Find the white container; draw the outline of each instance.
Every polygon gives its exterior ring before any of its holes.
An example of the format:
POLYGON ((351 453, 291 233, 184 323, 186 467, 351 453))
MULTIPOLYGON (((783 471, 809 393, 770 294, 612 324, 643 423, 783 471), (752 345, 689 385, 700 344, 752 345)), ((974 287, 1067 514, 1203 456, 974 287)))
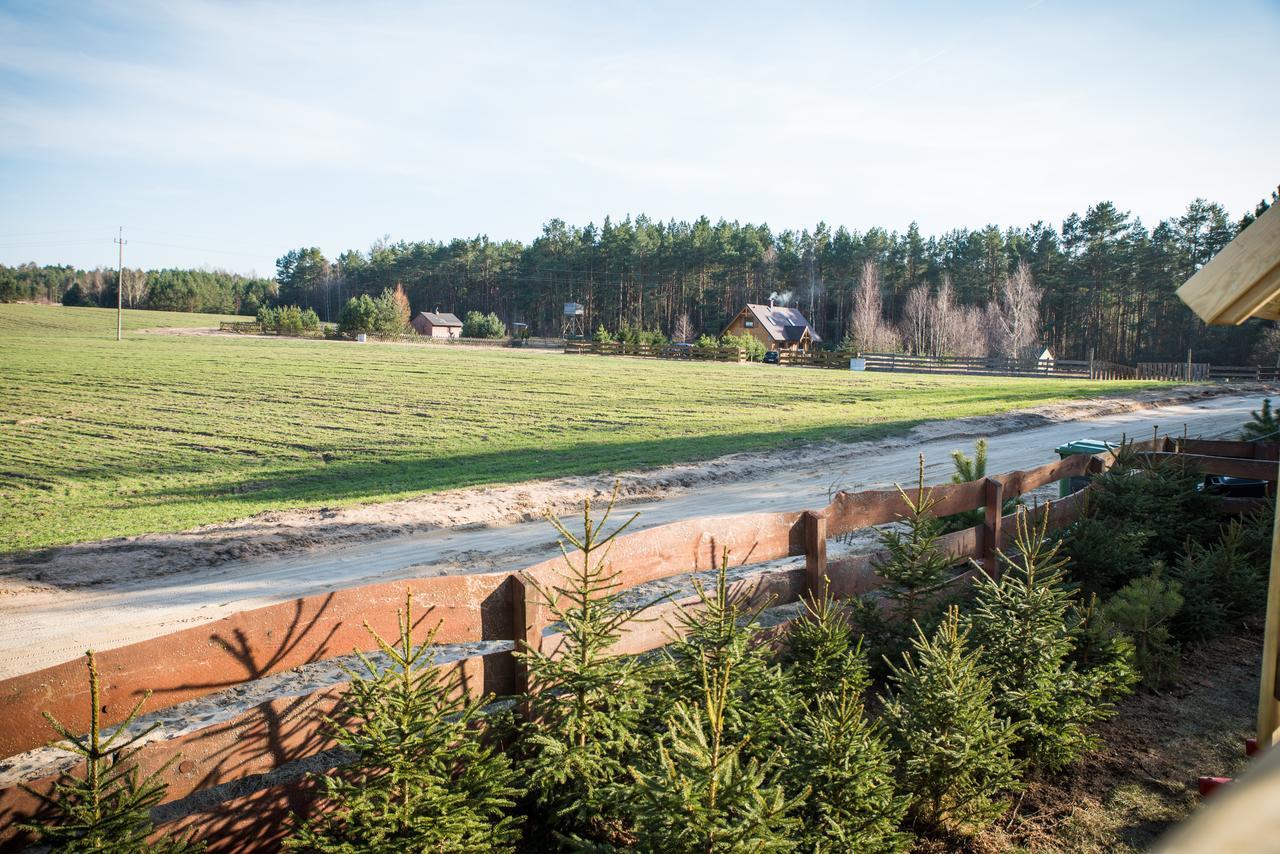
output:
POLYGON ((866 360, 863 358, 850 358, 849 363, 849 369, 855 371, 866 371, 866 360))
POLYGON ((366 333, 359 333, 357 336, 357 343, 366 343, 366 333))

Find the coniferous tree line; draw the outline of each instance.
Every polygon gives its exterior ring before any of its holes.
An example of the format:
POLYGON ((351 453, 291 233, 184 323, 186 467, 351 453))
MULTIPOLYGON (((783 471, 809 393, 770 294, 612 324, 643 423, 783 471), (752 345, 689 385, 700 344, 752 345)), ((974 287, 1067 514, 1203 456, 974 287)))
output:
MULTIPOLYGON (((1257 322, 1237 328, 1206 328, 1177 298, 1174 290, 1276 200, 1274 194, 1236 222, 1221 205, 1196 198, 1183 213, 1150 226, 1107 201, 1070 215, 1056 228, 1041 221, 1022 228, 957 229, 926 237, 913 222, 903 233, 874 227, 862 232, 820 223, 811 230, 773 232, 768 226, 707 219, 660 222, 643 215, 579 227, 552 219, 532 242, 492 241, 486 236, 445 241, 377 242, 366 252, 348 251, 331 260, 315 247, 290 250, 278 260, 275 281, 205 270, 124 270, 124 302, 127 307, 254 314, 264 305, 293 305, 314 310, 323 321, 336 323, 351 298, 403 287, 414 310, 494 313, 504 324, 527 323, 533 335, 560 335, 563 302, 583 303, 587 330, 637 328, 682 341, 717 335, 745 302, 764 302, 772 297, 802 310, 827 343, 852 345, 862 350, 951 355, 1032 355, 1046 345, 1060 358, 1096 358, 1128 363, 1140 360, 1183 360, 1191 349, 1196 360, 1228 364, 1273 363, 1280 354, 1280 333, 1257 322)), ((27 265, 0 268, 0 301, 26 300, 114 306, 117 287, 115 270, 27 265)))
POLYGON ((1218 204, 1196 198, 1183 213, 1150 226, 1108 201, 1067 217, 1058 228, 1040 222, 1021 228, 958 229, 927 237, 913 223, 902 233, 877 227, 861 232, 820 223, 811 230, 773 232, 768 226, 707 219, 663 222, 640 216, 578 227, 552 219, 533 242, 493 241, 484 236, 446 241, 378 242, 366 252, 348 251, 331 260, 315 247, 292 250, 278 260, 279 300, 313 308, 325 319, 334 319, 349 298, 403 285, 414 309, 495 312, 505 323, 526 322, 534 334, 559 335, 564 302, 583 303, 587 330, 653 329, 679 341, 718 334, 745 302, 764 302, 772 296, 802 310, 827 342, 853 341, 863 349, 955 354, 976 347, 993 354, 1024 353, 1048 345, 1059 358, 1097 358, 1123 362, 1184 359, 1189 348, 1199 362, 1240 363, 1275 359, 1277 344, 1258 323, 1235 329, 1208 329, 1176 298, 1175 289, 1270 205, 1266 200, 1237 222, 1218 204))
POLYGON ((121 300, 125 308, 255 315, 259 308, 276 304, 277 288, 275 280, 243 276, 232 272, 172 268, 153 270, 124 268, 122 277, 115 269, 82 270, 69 266, 24 264, 14 267, 0 266, 0 302, 31 301, 81 306, 115 307, 117 303, 118 281, 123 280, 121 300))

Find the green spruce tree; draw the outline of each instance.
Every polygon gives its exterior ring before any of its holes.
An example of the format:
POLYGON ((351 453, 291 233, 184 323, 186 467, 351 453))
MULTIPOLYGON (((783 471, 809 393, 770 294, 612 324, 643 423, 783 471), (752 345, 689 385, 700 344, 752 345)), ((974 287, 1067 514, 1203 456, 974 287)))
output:
POLYGON ((1280 440, 1280 422, 1272 410, 1270 398, 1263 399, 1261 411, 1251 411, 1251 420, 1245 424, 1242 431, 1241 438, 1247 441, 1255 441, 1265 439, 1276 441, 1280 440))
POLYGON ((1179 585, 1185 602, 1172 621, 1171 630, 1180 638, 1202 640, 1239 628, 1243 620, 1265 611, 1268 566, 1254 557, 1250 519, 1231 520, 1223 530, 1219 542, 1206 546, 1188 539, 1184 553, 1169 574, 1179 585))
POLYGON ((433 630, 420 645, 412 641, 411 595, 407 594, 405 609, 397 612, 401 638, 394 647, 366 625, 389 665, 358 652, 363 670, 346 669, 352 681, 344 697, 344 716, 328 719, 336 743, 355 757, 350 764, 322 777, 327 807, 298 829, 286 847, 319 852, 478 852, 513 851, 520 835, 519 820, 509 813, 521 791, 507 756, 480 741, 477 719, 489 698, 470 700, 458 678, 445 678, 432 659, 433 630))
POLYGON ((1104 606, 1104 615, 1113 625, 1132 639, 1135 652, 1134 660, 1143 684, 1153 689, 1163 687, 1178 670, 1180 647, 1170 632, 1171 622, 1182 607, 1184 600, 1178 584, 1163 577, 1163 566, 1157 565, 1156 570, 1150 574, 1134 580, 1119 590, 1104 606))
POLYGON ((863 695, 870 682, 868 663, 843 611, 828 595, 805 600, 806 613, 793 623, 788 634, 787 672, 803 700, 788 737, 788 790, 795 792, 809 791, 798 813, 804 824, 800 849, 815 852, 888 852, 904 850, 912 837, 899 831, 907 801, 894 790, 892 755, 882 728, 865 714, 863 695))
POLYGON ((975 441, 975 452, 972 459, 959 450, 952 451, 951 455, 955 471, 952 477, 952 483, 965 483, 981 479, 986 476, 988 446, 987 438, 981 438, 975 441))
MULTIPOLYGON (((951 480, 955 485, 985 479, 987 470, 988 443, 986 438, 981 438, 975 441, 974 455, 971 457, 959 450, 953 450, 951 454, 954 470, 951 480)), ((944 532, 958 531, 983 524, 985 516, 983 508, 979 508, 942 518, 944 532)), ((1002 515, 1008 515, 1014 512, 1019 505, 1019 499, 1013 498, 1003 502, 1002 515)))
POLYGON ((785 728, 799 702, 769 644, 760 639, 760 613, 768 603, 754 609, 729 593, 727 552, 717 570, 714 588, 709 591, 696 580, 697 605, 679 612, 680 635, 664 648, 662 664, 654 671, 652 688, 669 703, 681 702, 691 708, 702 705, 706 688, 702 674, 704 667, 714 674, 726 674, 729 700, 724 706, 725 730, 729 743, 743 743, 749 756, 762 760, 774 753, 784 742, 785 728))
POLYGON ((1006 794, 1019 786, 1020 764, 1011 751, 1017 739, 1017 727, 995 712, 992 681, 981 660, 981 651, 970 646, 967 633, 961 629, 958 609, 952 607, 930 639, 921 631, 913 641, 913 652, 904 654, 902 663, 891 665, 892 693, 884 705, 884 714, 898 757, 899 782, 910 799, 909 815, 920 825, 934 830, 966 834, 975 832, 999 816, 1006 806, 1006 794))
POLYGON ((164 837, 148 842, 155 829, 150 810, 161 802, 168 787, 160 777, 177 758, 172 758, 150 775, 141 775, 134 760, 146 736, 159 726, 159 722, 130 737, 126 733, 137 718, 147 697, 138 701, 120 725, 104 739, 100 722, 100 682, 93 651, 86 652, 90 694, 90 727, 85 736, 75 735, 47 711, 43 716, 64 740, 50 745, 68 748, 84 759, 83 776, 63 772, 49 792, 41 792, 22 783, 21 788, 38 799, 43 806, 38 821, 18 825, 21 829, 36 834, 40 844, 55 852, 85 852, 161 852, 165 854, 182 854, 202 851, 205 846, 186 837, 164 837))
POLYGON ((824 595, 809 595, 802 599, 804 613, 788 626, 784 661, 787 676, 800 697, 809 698, 846 689, 856 695, 862 694, 869 685, 870 677, 860 638, 856 637, 848 613, 828 595, 829 583, 824 579, 824 595))
MULTIPOLYGON (((951 568, 957 562, 942 549, 941 540, 946 533, 944 524, 932 513, 937 502, 924 484, 924 457, 920 455, 917 486, 910 494, 899 486, 898 491, 908 511, 901 517, 901 526, 884 529, 877 534, 884 552, 872 560, 872 568, 885 581, 881 587, 855 605, 855 623, 866 638, 874 661, 895 660, 910 647, 910 638, 920 624, 928 631, 936 624, 945 606, 940 595, 952 578, 951 568)), ((877 676, 884 676, 877 663, 877 676)))
POLYGON ((772 672, 753 637, 758 626, 752 613, 745 614, 727 595, 727 555, 718 572, 715 593, 709 594, 699 585, 700 609, 685 615, 685 631, 689 634, 670 661, 675 674, 692 669, 698 692, 689 697, 685 681, 670 681, 678 698, 666 723, 666 732, 654 741, 647 760, 632 771, 633 782, 624 796, 633 815, 637 849, 643 851, 692 852, 764 852, 793 850, 801 824, 795 814, 808 791, 789 797, 782 783, 782 747, 760 747, 781 740, 783 722, 762 704, 772 691, 759 683, 780 682, 781 674, 772 672))
POLYGON ((898 490, 907 510, 901 521, 905 524, 905 532, 894 527, 880 532, 879 537, 886 554, 872 562, 873 569, 886 580, 881 592, 893 605, 893 616, 902 624, 910 626, 919 618, 928 604, 928 598, 947 584, 951 577, 950 570, 956 561, 941 550, 940 541, 944 533, 942 525, 933 512, 937 502, 924 484, 924 457, 920 454, 917 487, 911 495, 899 486, 898 490))
POLYGON ((628 778, 625 768, 633 762, 641 743, 640 728, 646 700, 640 657, 607 654, 633 615, 619 604, 622 593, 607 560, 612 542, 637 516, 606 534, 617 493, 616 487, 600 520, 593 520, 590 500, 584 502, 581 534, 573 533, 556 517, 550 520, 560 535, 565 564, 557 583, 535 589, 560 627, 561 641, 554 655, 541 650, 519 653, 530 676, 531 694, 524 699, 530 715, 520 738, 521 767, 544 824, 562 842, 616 838, 623 821, 611 790, 628 778))
POLYGON ((1073 596, 1064 575, 1067 562, 1047 537, 1048 513, 1042 514, 1040 524, 1032 525, 1025 510, 1016 517, 1016 536, 1012 553, 998 552, 1004 573, 994 579, 984 575, 977 580, 975 602, 969 619, 972 641, 982 647, 982 657, 991 676, 997 713, 1019 725, 1017 752, 1039 770, 1056 771, 1070 764, 1097 743, 1087 727, 1113 714, 1112 700, 1130 688, 1132 671, 1129 663, 1114 656, 1094 662, 1094 666, 1078 667, 1073 658, 1082 628, 1075 618, 1073 596))

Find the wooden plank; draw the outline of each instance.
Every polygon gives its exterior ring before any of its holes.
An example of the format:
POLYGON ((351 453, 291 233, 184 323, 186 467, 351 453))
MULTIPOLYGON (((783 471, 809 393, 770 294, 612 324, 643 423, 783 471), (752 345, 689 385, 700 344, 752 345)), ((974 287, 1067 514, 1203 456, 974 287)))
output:
MULTIPOLYGON (((804 554, 802 512, 766 513, 701 518, 677 522, 622 535, 612 543, 608 557, 609 565, 618 575, 617 582, 620 587, 627 588, 673 576, 716 568, 726 551, 731 565, 741 566, 804 554)), ((563 556, 541 562, 525 570, 543 586, 558 577, 565 566, 563 556)), ((580 560, 581 552, 572 552, 569 559, 580 560)))
MULTIPOLYGON (((150 689, 147 708, 153 711, 313 662, 376 648, 364 624, 388 638, 398 634, 397 609, 403 609, 406 589, 413 594, 416 623, 422 627, 439 625, 438 644, 512 639, 509 573, 482 573, 396 581, 341 590, 241 612, 200 626, 97 653, 97 661, 102 680, 102 725, 111 726, 122 721, 132 705, 150 689)), ((49 711, 75 732, 88 727, 86 670, 82 658, 0 681, 0 756, 10 756, 45 744, 49 731, 40 713, 49 711)))
POLYGON ((1260 444, 1246 441, 1224 440, 1178 439, 1177 444, 1180 449, 1188 454, 1247 459, 1255 458, 1258 452, 1258 448, 1266 447, 1260 444))
MULTIPOLYGON (((540 652, 543 632, 548 622, 548 612, 545 603, 528 575, 520 571, 512 577, 513 590, 512 603, 513 631, 518 652, 540 652)), ((521 660, 513 656, 513 692, 518 695, 527 694, 531 691, 528 668, 521 660)), ((527 716, 529 711, 527 706, 520 710, 527 716)))
POLYGON ((1280 212, 1273 205, 1247 228, 1241 232, 1208 263, 1177 290, 1177 294, 1205 323, 1223 325, 1238 325, 1250 317, 1280 320, 1280 314, 1271 302, 1280 291, 1280 212))
POLYGON ((1017 470, 997 475, 1002 484, 1005 499, 1014 498, 1032 491, 1046 484, 1067 478, 1081 476, 1087 473, 1089 465, 1090 455, 1084 454, 1074 454, 1063 459, 1028 470, 1017 470))
POLYGON ((1271 747, 1280 742, 1280 502, 1278 502, 1273 527, 1273 537, 1269 578, 1266 597, 1256 735, 1260 747, 1271 747))
POLYGON ((1170 452, 1149 452, 1141 455, 1152 460, 1166 460, 1183 461, 1203 473, 1259 480, 1275 480, 1277 476, 1276 467, 1272 462, 1266 460, 1246 459, 1196 454, 1178 454, 1170 452))
MULTIPOLYGON (((854 530, 899 520, 909 512, 897 489, 854 493, 838 493, 826 510, 828 530, 828 536, 837 536, 854 530)), ((980 481, 958 484, 945 484, 926 488, 937 502, 935 514, 942 517, 983 507, 983 488, 980 481)), ((914 487, 907 490, 914 497, 914 487)))
MULTIPOLYGON (((637 612, 634 619, 622 628, 619 639, 609 648, 608 655, 634 655, 656 649, 681 636, 680 616, 682 612, 693 612, 698 609, 700 601, 696 595, 688 595, 679 599, 663 601, 637 612)), ((746 609, 777 606, 797 601, 806 591, 806 575, 803 567, 779 570, 761 570, 729 583, 729 596, 746 609)), ((554 657, 561 654, 562 634, 552 632, 542 638, 544 651, 554 657)))

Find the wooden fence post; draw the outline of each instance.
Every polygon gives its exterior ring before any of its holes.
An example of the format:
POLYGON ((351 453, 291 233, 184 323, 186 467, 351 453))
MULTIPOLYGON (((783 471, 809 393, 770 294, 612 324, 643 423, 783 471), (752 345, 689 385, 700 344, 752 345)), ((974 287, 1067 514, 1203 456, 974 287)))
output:
POLYGON ((827 565, 827 518, 817 511, 805 511, 803 515, 806 586, 809 596, 817 596, 825 593, 827 565))
MULTIPOLYGON (((537 589, 525 573, 519 572, 511 575, 513 628, 516 652, 535 652, 541 650, 543 631, 547 624, 547 610, 537 589)), ((514 662, 515 690, 516 695, 528 694, 531 689, 528 667, 517 657, 514 662)), ((520 702, 519 713, 527 718, 531 712, 526 702, 520 702)))
POLYGON ((984 482, 984 524, 981 548, 984 568, 989 575, 996 577, 998 567, 997 551, 1000 547, 1004 492, 1004 486, 1000 480, 988 477, 984 482))
POLYGON ((1270 569, 1266 598, 1263 637, 1262 661, 1257 718, 1257 743, 1260 748, 1272 747, 1280 736, 1280 685, 1278 679, 1280 668, 1280 505, 1278 503, 1272 545, 1270 569))

